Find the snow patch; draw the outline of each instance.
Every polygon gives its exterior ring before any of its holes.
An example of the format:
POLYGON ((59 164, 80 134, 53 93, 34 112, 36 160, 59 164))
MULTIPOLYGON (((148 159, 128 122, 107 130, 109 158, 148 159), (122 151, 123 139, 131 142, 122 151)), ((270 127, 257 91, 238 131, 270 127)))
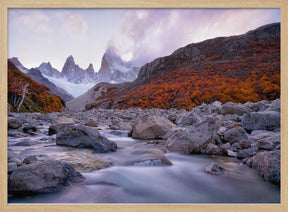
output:
POLYGON ((52 82, 57 86, 64 89, 65 90, 75 98, 85 93, 86 92, 95 85, 98 83, 96 82, 95 82, 76 84, 72 82, 67 81, 65 78, 57 78, 45 76, 48 80, 52 82))

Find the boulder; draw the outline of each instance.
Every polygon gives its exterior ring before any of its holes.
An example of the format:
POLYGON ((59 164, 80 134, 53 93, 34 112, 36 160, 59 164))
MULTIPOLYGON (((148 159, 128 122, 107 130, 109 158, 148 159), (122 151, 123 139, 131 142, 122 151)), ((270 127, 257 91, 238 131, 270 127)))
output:
POLYGON ((231 144, 242 141, 243 140, 248 140, 248 137, 245 130, 241 127, 238 126, 238 127, 233 128, 228 130, 228 131, 225 132, 224 137, 224 141, 231 143, 231 144))
POLYGON ((227 152, 227 156, 233 157, 237 157, 238 154, 236 154, 238 153, 228 149, 227 152))
POLYGON ((269 151, 274 149, 275 147, 275 145, 271 142, 267 140, 263 139, 256 142, 258 143, 256 145, 259 150, 269 150, 269 151))
POLYGON ((197 111, 198 110, 193 109, 193 110, 189 112, 181 113, 177 118, 175 122, 177 125, 178 126, 182 127, 186 126, 190 126, 197 123, 201 122, 202 119, 197 111))
POLYGON ((51 135, 59 133, 65 126, 71 126, 75 124, 74 120, 73 119, 62 116, 60 116, 59 118, 58 116, 56 123, 51 124, 49 127, 48 131, 48 135, 51 135))
POLYGON ((21 127, 23 123, 22 120, 14 117, 8 117, 8 128, 11 129, 17 129, 21 127))
POLYGON ((247 140, 241 140, 239 143, 242 149, 250 148, 251 147, 251 143, 247 140))
POLYGON ((37 157, 34 155, 29 155, 31 156, 26 156, 28 157, 24 158, 23 163, 25 164, 29 164, 33 163, 37 161, 37 157))
POLYGON ((89 119, 85 124, 85 126, 94 127, 98 127, 98 125, 97 121, 93 119, 89 119))
POLYGON ((223 149, 212 143, 210 143, 202 150, 204 150, 203 152, 207 155, 223 155, 224 153, 223 149))
POLYGON ((9 193, 21 194, 34 193, 42 193, 59 191, 68 186, 72 183, 78 183, 83 181, 84 177, 80 173, 75 171, 73 167, 70 164, 52 160, 48 160, 46 161, 33 163, 31 164, 22 166, 14 170, 10 176, 8 182, 8 187, 9 193))
POLYGON ((166 136, 168 140, 166 141, 168 149, 173 152, 178 152, 187 154, 192 153, 198 153, 200 150, 202 148, 213 141, 215 137, 216 133, 219 128, 219 122, 214 119, 209 117, 210 118, 208 118, 202 122, 186 128, 187 129, 180 129, 171 131, 173 132, 168 132, 169 137, 167 136, 166 136))
POLYGON ((258 149, 254 147, 250 147, 252 148, 243 149, 245 150, 240 150, 237 155, 238 160, 239 159, 250 158, 254 156, 256 153, 257 155, 258 149))
POLYGON ((220 175, 224 173, 225 169, 225 168, 215 163, 212 163, 206 167, 205 170, 206 173, 216 175, 220 175))
POLYGON ((213 102, 210 106, 210 109, 212 113, 216 113, 220 114, 221 112, 222 103, 218 101, 213 102))
POLYGON ((242 116, 244 114, 251 112, 253 112, 254 111, 250 108, 244 105, 237 103, 228 102, 224 104, 223 104, 221 108, 221 113, 222 115, 231 114, 236 114, 240 116, 242 116))
POLYGON ((280 184, 280 150, 276 150, 274 151, 270 151, 260 152, 253 157, 252 160, 252 167, 256 169, 259 175, 261 176, 267 181, 272 182, 270 183, 280 184))
POLYGON ((265 111, 273 111, 280 112, 281 105, 280 100, 281 99, 277 99, 273 101, 272 101, 270 105, 269 106, 265 111))
POLYGON ((57 134, 56 139, 56 144, 59 145, 75 147, 82 148, 90 148, 94 149, 95 152, 104 153, 110 151, 116 151, 117 145, 113 142, 102 136, 100 134, 97 130, 87 127, 79 125, 75 125, 69 126, 71 125, 64 127, 65 128, 61 130, 61 132, 57 134))
POLYGON ((259 111, 263 111, 267 109, 268 108, 270 103, 266 100, 264 100, 257 102, 253 103, 251 102, 243 104, 246 106, 248 106, 252 109, 257 112, 259 111))
POLYGON ((250 131, 255 130, 268 130, 272 131, 276 129, 280 128, 280 113, 275 111, 264 111, 260 112, 254 112, 246 114, 243 116, 242 121, 243 128, 250 131))
POLYGON ((134 138, 147 140, 148 139, 158 139, 163 138, 164 135, 171 129, 176 127, 176 125, 175 125, 167 119, 163 117, 157 116, 153 116, 147 115, 140 119, 136 121, 136 122, 133 126, 132 133, 132 137, 134 138))
POLYGON ((34 135, 34 134, 37 130, 35 126, 24 126, 23 129, 24 134, 25 133, 34 135))
POLYGON ((8 173, 10 173, 14 171, 16 168, 17 170, 17 164, 15 163, 8 163, 8 173))

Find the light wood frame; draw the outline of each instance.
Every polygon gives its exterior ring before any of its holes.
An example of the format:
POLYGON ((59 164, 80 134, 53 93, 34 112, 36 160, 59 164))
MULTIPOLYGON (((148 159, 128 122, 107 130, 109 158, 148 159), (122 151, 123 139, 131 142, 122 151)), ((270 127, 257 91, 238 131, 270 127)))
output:
POLYGON ((288 181, 287 172, 288 168, 287 159, 287 135, 288 106, 287 102, 288 62, 288 1, 286 0, 185 0, 115 0, 55 0, 51 1, 47 0, 0 0, 0 83, 0 123, 1 121, 0 130, 0 190, 0 211, 55 211, 115 211, 147 211, 151 212, 156 211, 179 211, 183 212, 198 211, 259 211, 263 212, 267 211, 288 211, 288 187, 287 183, 288 181), (7 197, 7 12, 9 8, 280 8, 281 10, 281 203, 279 204, 75 204, 71 205, 67 204, 8 204, 7 197))

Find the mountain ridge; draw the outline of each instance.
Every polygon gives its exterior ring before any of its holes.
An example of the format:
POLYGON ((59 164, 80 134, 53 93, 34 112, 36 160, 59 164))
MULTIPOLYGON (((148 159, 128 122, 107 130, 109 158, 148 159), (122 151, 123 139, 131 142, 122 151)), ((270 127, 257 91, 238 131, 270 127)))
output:
MULTIPOLYGON (((119 108, 123 109, 131 107, 152 108, 184 108, 188 109, 203 102, 216 101, 216 100, 224 102, 231 101, 237 102, 256 101, 263 99, 271 100, 279 98, 280 94, 280 23, 273 23, 258 28, 241 35, 226 37, 220 37, 186 45, 187 46, 178 49, 168 56, 157 58, 141 67, 138 76, 135 81, 115 87, 114 85, 105 84, 105 89, 100 88, 103 84, 94 85, 90 92, 94 91, 89 103, 85 105, 78 105, 78 108, 84 109, 99 108, 119 108), (99 90, 104 90, 98 95, 93 95, 99 90)), ((68 107, 72 108, 72 104, 68 102, 68 107)), ((76 103, 77 99, 72 100, 76 103)))

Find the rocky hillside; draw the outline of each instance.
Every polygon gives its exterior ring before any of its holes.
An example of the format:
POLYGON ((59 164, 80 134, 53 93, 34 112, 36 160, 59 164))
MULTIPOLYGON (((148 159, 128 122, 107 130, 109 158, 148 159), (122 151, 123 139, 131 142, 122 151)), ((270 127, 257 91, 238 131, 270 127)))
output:
POLYGON ((22 65, 18 58, 14 57, 8 60, 13 63, 20 71, 29 77, 33 80, 41 84, 42 84, 50 89, 52 93, 56 95, 61 97, 63 100, 68 101, 72 100, 74 98, 69 94, 62 88, 56 86, 53 82, 49 81, 42 73, 42 70, 46 70, 47 72, 52 73, 50 70, 54 70, 55 74, 60 73, 55 69, 53 69, 50 63, 42 63, 39 68, 36 68, 28 69, 22 65))
POLYGON ((11 111, 24 112, 39 112, 44 113, 57 112, 61 112, 61 110, 65 105, 65 101, 60 97, 56 95, 47 87, 33 80, 20 71, 12 62, 8 60, 8 102, 11 107, 11 111))
POLYGON ((230 101, 243 103, 248 101, 273 100, 279 98, 280 94, 280 23, 274 23, 259 28, 238 36, 225 37, 221 37, 204 41, 199 43, 191 44, 177 50, 171 55, 157 59, 141 67, 139 75, 135 81, 131 83, 126 83, 115 87, 115 85, 99 84, 93 87, 89 92, 88 105, 86 101, 81 103, 81 98, 73 100, 73 104, 68 104, 68 107, 72 109, 77 103, 77 108, 84 108, 89 109, 94 107, 107 108, 128 108, 132 107, 151 108, 184 108, 189 109, 204 102, 209 103, 217 100, 223 103, 230 101))

